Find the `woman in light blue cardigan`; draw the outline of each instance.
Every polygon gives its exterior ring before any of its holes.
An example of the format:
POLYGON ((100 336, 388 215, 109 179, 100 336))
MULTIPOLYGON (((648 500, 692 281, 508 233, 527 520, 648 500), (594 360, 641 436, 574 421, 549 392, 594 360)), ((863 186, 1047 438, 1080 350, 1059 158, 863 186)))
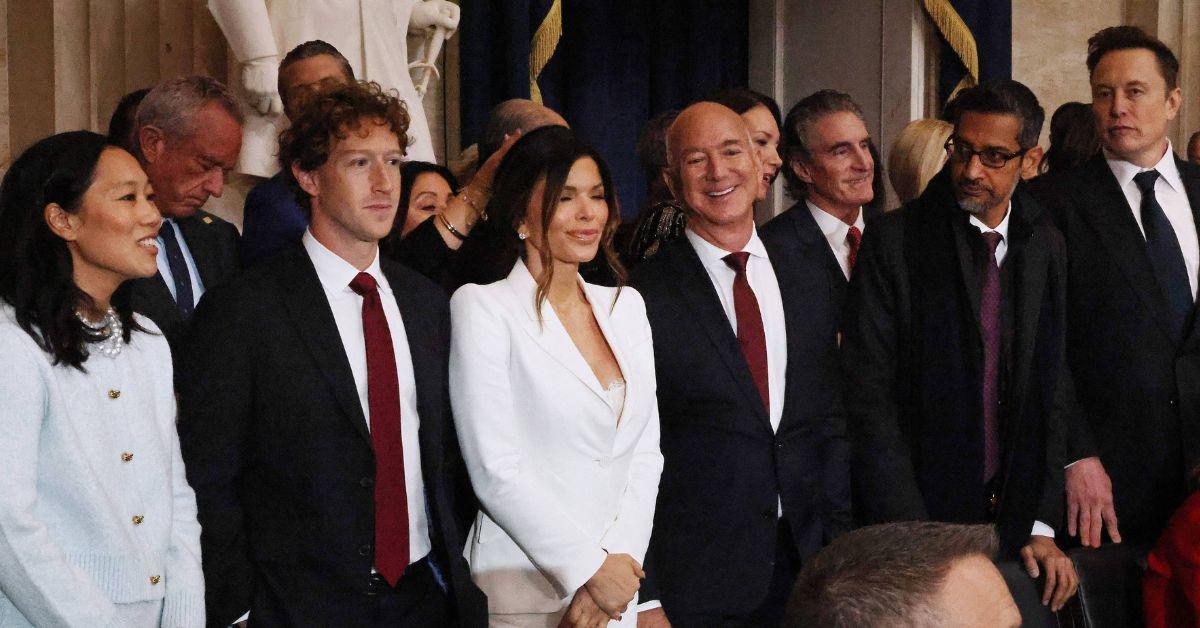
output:
POLYGON ((146 176, 131 155, 96 134, 82 131, 55 135, 32 146, 10 167, 0 191, 0 626, 195 627, 204 626, 204 592, 194 494, 186 482, 176 434, 171 362, 167 343, 148 320, 134 315, 119 286, 127 279, 155 275, 160 216, 152 204, 146 176))

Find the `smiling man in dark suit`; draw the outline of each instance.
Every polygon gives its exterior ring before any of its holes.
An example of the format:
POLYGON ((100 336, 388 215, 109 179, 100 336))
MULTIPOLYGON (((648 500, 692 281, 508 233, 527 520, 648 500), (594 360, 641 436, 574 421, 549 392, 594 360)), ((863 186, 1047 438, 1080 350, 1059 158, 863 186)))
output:
POLYGON ((242 117, 230 91, 218 81, 204 76, 184 76, 167 81, 152 88, 138 106, 132 140, 134 152, 147 175, 155 193, 155 204, 165 218, 158 239, 158 275, 129 282, 132 307, 158 324, 178 357, 183 330, 204 292, 237 272, 237 229, 227 222, 200 209, 209 198, 222 196, 225 177, 237 160, 242 142, 242 117))
POLYGON ((684 109, 668 131, 666 181, 689 214, 686 234, 637 267, 630 281, 644 297, 654 342, 664 464, 641 598, 639 626, 663 625, 664 618, 678 626, 777 625, 802 560, 850 526, 848 450, 834 356, 834 314, 828 301, 805 296, 828 291, 829 275, 822 264, 776 263, 778 252, 763 244, 754 228, 753 207, 762 169, 742 118, 721 104, 702 102, 684 109))
POLYGON ((811 259, 827 267, 830 273, 830 296, 835 311, 840 313, 851 272, 856 260, 867 221, 874 218, 867 206, 873 199, 874 160, 871 151, 871 139, 863 120, 861 110, 849 95, 831 90, 821 90, 799 101, 789 112, 785 121, 781 151, 785 162, 783 171, 789 193, 798 202, 762 227, 763 241, 811 259))
POLYGON ((281 137, 280 161, 301 206, 310 213, 310 225, 301 242, 210 293, 198 309, 184 357, 180 436, 190 482, 198 495, 210 622, 224 626, 249 610, 252 623, 267 626, 481 626, 486 620, 486 603, 471 581, 462 554, 462 537, 473 505, 458 507, 456 497, 466 486, 447 409, 448 303, 440 289, 412 271, 379 258, 378 240, 390 231, 398 205, 400 167, 408 118, 400 102, 373 83, 353 83, 317 96, 281 137))
POLYGON ((1179 60, 1167 46, 1134 26, 1106 28, 1089 39, 1088 69, 1102 152, 1072 171, 1039 182, 1037 186, 1067 241, 1070 279, 1068 355, 1083 413, 1070 432, 1066 476, 1069 528, 1087 546, 1099 546, 1103 530, 1111 540, 1151 544, 1186 495, 1186 474, 1200 459, 1200 334, 1194 313, 1200 255, 1196 228, 1200 199, 1200 168, 1177 158, 1167 137, 1169 122, 1177 116, 1182 98, 1178 83, 1179 60))
POLYGON ((1076 590, 1075 569, 1053 539, 1062 514, 1063 423, 1075 406, 1065 359, 1066 260, 1063 239, 1034 199, 1020 185, 1020 172, 1041 157, 1037 142, 1045 115, 1033 93, 1016 81, 998 81, 963 90, 945 111, 955 128, 947 145, 949 162, 916 200, 874 222, 863 244, 844 313, 842 353, 854 457, 855 499, 870 523, 923 520, 996 524, 1003 558, 1022 558, 1031 576, 1046 575, 1043 601, 1057 611, 1076 590))

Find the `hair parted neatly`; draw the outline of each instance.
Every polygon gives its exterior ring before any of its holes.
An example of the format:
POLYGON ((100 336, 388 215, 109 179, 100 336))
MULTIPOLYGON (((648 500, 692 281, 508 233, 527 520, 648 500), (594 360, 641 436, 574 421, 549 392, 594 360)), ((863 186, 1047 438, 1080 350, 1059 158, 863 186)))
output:
POLYGON ((1135 26, 1115 26, 1102 29, 1088 39, 1088 52, 1086 63, 1090 77, 1094 75, 1095 69, 1101 60, 1107 53, 1118 50, 1144 49, 1154 53, 1161 74, 1165 81, 1167 90, 1174 90, 1178 85, 1179 61, 1175 54, 1166 44, 1135 26))
POLYGON ((849 95, 838 91, 825 89, 816 92, 800 100, 791 108, 781 128, 780 154, 784 164, 782 168, 787 194, 797 200, 805 198, 808 185, 794 171, 792 164, 811 160, 811 149, 807 135, 811 125, 827 115, 840 112, 850 112, 863 119, 862 110, 849 95))

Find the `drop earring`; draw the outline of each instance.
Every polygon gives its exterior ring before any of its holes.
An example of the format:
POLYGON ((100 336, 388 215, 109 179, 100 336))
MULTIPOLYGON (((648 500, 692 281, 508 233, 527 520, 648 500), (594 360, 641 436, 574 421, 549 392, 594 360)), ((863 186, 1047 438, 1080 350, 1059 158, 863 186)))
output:
POLYGON ((518 232, 518 238, 523 241, 526 240, 527 236, 524 232, 518 232))

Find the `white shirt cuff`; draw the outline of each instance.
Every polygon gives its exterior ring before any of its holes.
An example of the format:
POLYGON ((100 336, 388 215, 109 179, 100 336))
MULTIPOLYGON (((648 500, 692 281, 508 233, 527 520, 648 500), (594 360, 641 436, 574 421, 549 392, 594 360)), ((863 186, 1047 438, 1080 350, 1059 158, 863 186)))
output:
POLYGON ((650 601, 640 602, 635 608, 636 612, 639 613, 655 609, 661 607, 661 602, 658 600, 652 600, 650 601))
POLYGON ((1053 539, 1055 538, 1055 530, 1044 522, 1035 520, 1031 532, 1031 536, 1044 536, 1053 539))

